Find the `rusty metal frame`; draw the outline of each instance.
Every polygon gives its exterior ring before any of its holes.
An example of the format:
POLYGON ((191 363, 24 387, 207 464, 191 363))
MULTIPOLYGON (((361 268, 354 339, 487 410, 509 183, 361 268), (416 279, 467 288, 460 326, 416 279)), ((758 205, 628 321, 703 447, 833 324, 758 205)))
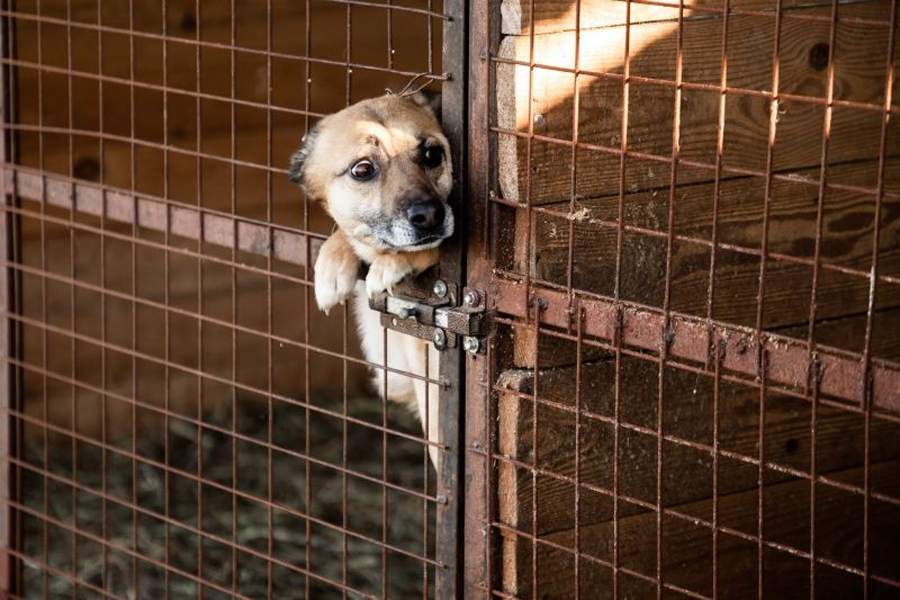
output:
MULTIPOLYGON (((437 506, 437 559, 442 565, 438 572, 436 584, 438 598, 463 598, 463 547, 461 543, 461 526, 464 502, 460 492, 463 488, 461 473, 463 456, 460 448, 465 396, 464 383, 467 379, 464 370, 462 347, 442 352, 440 370, 441 387, 438 400, 441 425, 441 440, 447 450, 442 456, 439 475, 439 494, 446 500, 437 506)), ((444 0, 444 11, 448 18, 444 23, 443 38, 443 71, 453 74, 442 84, 442 123, 454 157, 454 193, 451 203, 461 225, 460 229, 450 241, 442 245, 440 271, 444 279, 455 284, 457 289, 462 290, 466 271, 463 250, 468 229, 468 191, 465 186, 467 179, 467 105, 468 91, 466 46, 467 40, 466 0, 444 0)))
MULTIPOLYGON (((14 552, 17 547, 19 530, 16 526, 15 512, 10 503, 17 493, 16 469, 13 461, 18 437, 16 424, 10 416, 10 409, 17 407, 18 393, 18 371, 9 359, 18 357, 18 325, 9 316, 17 310, 19 303, 16 271, 2 266, 0 270, 0 506, 0 586, 0 590, 16 590, 18 576, 17 561, 14 552)), ((18 203, 13 188, 3 179, 0 183, 0 248, 3 264, 18 260, 19 253, 18 221, 14 212, 9 210, 18 203)), ((6 164, 15 159, 15 145, 10 137, 14 134, 6 130, 6 124, 15 119, 15 101, 13 97, 11 66, 3 65, 0 69, 0 129, 0 163, 6 164)), ((0 55, 10 55, 14 46, 14 32, 11 21, 4 17, 0 17, 0 55)), ((5 8, 7 2, 2 2, 0 8, 5 8)))
MULTIPOLYGON (((467 598, 522 597, 499 586, 507 568, 499 540, 519 540, 531 562, 513 576, 537 593, 539 546, 568 556, 574 566, 573 593, 580 594, 579 566, 589 562, 612 573, 612 597, 619 597, 621 574, 641 582, 661 597, 670 592, 696 598, 718 597, 720 533, 754 545, 758 561, 758 595, 764 597, 764 553, 774 549, 808 562, 810 598, 816 596, 818 571, 824 566, 860 579, 867 598, 870 584, 879 583, 896 593, 900 577, 875 575, 870 568, 871 499, 897 508, 900 501, 893 493, 873 490, 870 472, 870 432, 875 421, 900 426, 900 361, 878 357, 871 348, 878 290, 900 284, 898 274, 879 267, 879 238, 886 201, 900 198, 896 189, 886 190, 888 124, 900 111, 895 99, 898 2, 893 0, 883 14, 838 16, 838 8, 852 3, 834 0, 792 6, 773 0, 771 8, 736 6, 732 0, 695 7, 664 0, 623 0, 624 64, 614 72, 592 70, 579 63, 580 16, 586 1, 572 0, 574 19, 574 62, 549 65, 535 59, 535 27, 521 33, 521 54, 512 59, 498 55, 500 1, 470 6, 469 226, 467 284, 486 290, 496 326, 515 338, 520 331, 534 341, 531 367, 511 367, 530 374, 533 393, 510 389, 498 379, 504 359, 499 340, 489 338, 486 354, 468 359, 465 422, 465 586, 467 598), (883 100, 867 102, 835 98, 835 51, 823 63, 828 86, 819 97, 779 90, 783 22, 828 24, 830 48, 836 47, 838 23, 889 29, 883 100), (615 255, 603 258, 615 264, 615 290, 606 296, 573 286, 573 229, 579 149, 614 158, 619 164, 618 216, 591 219, 591 225, 616 237, 615 255), (604 423, 613 430, 613 456, 619 457, 622 433, 636 432, 654 440, 656 465, 655 502, 623 494, 620 461, 614 457, 609 487, 580 481, 579 429, 588 420, 604 423), (871 269, 834 263, 822 251, 825 194, 835 189, 862 195, 875 206, 871 269), (816 342, 818 280, 824 273, 837 273, 865 283, 868 289, 865 317, 865 342, 858 352, 816 342), (832 175, 828 161, 832 113, 835 108, 880 116, 877 182, 854 186, 832 175), (766 330, 763 311, 768 261, 804 266, 814 273, 807 328, 801 339, 766 330), (821 157, 809 177, 775 170, 773 159, 779 102, 791 101, 823 109, 821 157), (663 517, 676 517, 710 532, 712 563, 695 568, 711 569, 712 596, 663 581, 663 517), (700 451, 712 461, 711 517, 702 519, 664 505, 662 495, 664 443, 700 451), (772 251, 768 242, 774 181, 804 185, 816 194, 815 247, 812 257, 772 251), (663 389, 663 370, 692 372, 711 382, 713 420, 710 443, 700 443, 663 430, 663 417, 669 409, 663 389), (838 489, 860 499, 864 552, 859 567, 819 555, 814 539, 827 527, 817 520, 817 492, 838 489), (859 464, 865 480, 850 484, 817 469, 819 411, 824 407, 855 415, 864 423, 864 461, 859 464), (772 541, 766 534, 764 492, 769 471, 809 483, 809 551, 772 541), (810 406, 811 464, 803 468, 786 467, 766 455, 766 399, 769 394, 803 400, 810 406), (774 65, 770 90, 746 89, 728 80, 735 67, 728 65, 729 21, 738 16, 765 17, 774 28, 774 49, 758 60, 774 65), (672 78, 649 77, 630 72, 633 5, 666 7, 672 10, 674 67, 672 78), (742 326, 713 317, 716 266, 722 250, 759 260, 755 326, 742 326), (629 148, 629 90, 635 83, 662 86, 674 97, 671 155, 629 148), (724 162, 726 98, 755 98, 774 106, 764 118, 767 141, 765 168, 748 168, 724 162), (752 178, 766 185, 759 243, 732 244, 718 237, 720 186, 726 175, 752 178), (667 224, 655 229, 625 223, 626 158, 670 166, 667 224), (656 306, 626 300, 621 293, 624 235, 652 238, 666 248, 664 299, 656 306), (579 77, 589 77, 622 85, 621 134, 608 144, 579 139, 579 77), (750 455, 720 447, 720 387, 727 383, 759 393, 758 454, 750 455), (535 132, 533 74, 537 69, 570 74, 575 79, 571 138, 535 132), (758 511, 755 536, 721 522, 719 461, 727 459, 758 470, 758 511), (705 315, 680 313, 671 304, 673 245, 684 241, 709 251, 705 315), (679 147, 683 90, 717 94, 715 160, 683 159, 679 147), (712 232, 707 237, 679 234, 673 226, 679 172, 681 167, 708 172, 712 191, 712 232), (530 267, 512 268, 506 264, 513 244, 533 260, 532 223, 536 217, 553 218, 561 238, 568 228, 568 269, 552 282, 533 274, 530 267), (716 83, 686 81, 682 78, 685 24, 711 18, 721 21, 721 68, 716 83), (640 572, 622 564, 619 522, 623 501, 656 514, 656 572, 640 572), (656 427, 640 426, 622 420, 622 360, 627 357, 651 363, 657 371, 656 427), (574 473, 559 473, 538 463, 539 406, 567 412, 575 421, 574 473), (558 543, 538 537, 538 476, 574 487, 574 542, 558 543), (571 195, 554 199, 555 208, 532 203, 532 143, 554 144, 559 156, 571 149, 571 195), (606 497, 613 504, 611 556, 608 560, 582 554, 579 527, 579 495, 584 489, 606 497), (575 348, 575 389, 572 404, 547 399, 538 389, 544 372, 538 359, 539 341, 560 340, 575 348), (616 365, 611 415, 591 413, 582 405, 582 363, 587 350, 599 350, 616 365), (530 478, 530 526, 510 526, 499 519, 497 486, 499 465, 511 465, 521 477, 530 478), (509 456, 498 449, 498 395, 510 394, 524 404, 531 438, 527 458, 509 456), (507 128, 495 123, 495 69, 500 65, 527 71, 527 98, 524 77, 516 80, 524 102, 519 126, 507 128), (497 179, 497 139, 513 138, 522 165, 519 198, 504 198, 497 179), (503 227, 512 225, 512 214, 523 215, 521 237, 513 241, 503 227)), ((534 15, 537 0, 521 0, 522 10, 534 15)))
MULTIPOLYGON (((17 500, 13 474, 18 468, 35 469, 14 452, 5 452, 16 441, 15 430, 6 425, 27 423, 72 438, 73 453, 78 442, 101 446, 131 460, 133 471, 140 462, 196 482, 197 489, 213 483, 195 474, 179 472, 165 462, 155 462, 138 454, 133 440, 130 449, 109 447, 104 429, 102 441, 27 415, 16 404, 15 376, 21 369, 152 412, 166 419, 176 417, 197 427, 231 437, 237 442, 260 442, 233 430, 206 423, 200 414, 190 417, 172 413, 166 389, 166 407, 153 406, 136 398, 134 385, 130 396, 80 382, 74 373, 70 377, 50 373, 43 367, 29 364, 16 354, 16 332, 23 324, 70 337, 73 349, 76 342, 96 343, 91 337, 18 314, 13 281, 23 273, 45 276, 66 285, 103 294, 166 312, 166 331, 169 331, 169 314, 198 317, 202 322, 230 328, 233 354, 239 332, 259 334, 236 323, 235 295, 237 269, 266 277, 269 308, 267 350, 271 365, 273 343, 293 346, 306 354, 306 372, 309 373, 309 350, 344 361, 344 410, 347 402, 347 364, 365 365, 385 372, 397 372, 348 355, 348 327, 345 318, 342 351, 316 347, 309 339, 311 269, 325 236, 310 231, 308 211, 302 228, 290 228, 273 223, 271 206, 273 176, 284 176, 286 171, 275 167, 238 160, 233 137, 230 158, 206 154, 200 150, 199 139, 203 117, 200 105, 203 100, 224 100, 230 103, 232 129, 235 125, 235 105, 267 110, 267 160, 272 162, 272 58, 291 60, 307 65, 306 102, 304 109, 279 109, 281 112, 304 118, 308 126, 322 114, 310 110, 310 64, 339 67, 347 70, 347 102, 350 101, 350 74, 355 69, 387 74, 414 76, 422 74, 396 69, 391 55, 387 68, 352 60, 351 42, 351 10, 355 6, 388 11, 388 42, 392 45, 392 10, 427 17, 428 61, 433 67, 436 53, 432 52, 434 35, 442 35, 444 72, 426 74, 430 80, 443 83, 443 122, 457 162, 455 202, 461 231, 464 223, 466 190, 467 6, 462 0, 445 0, 441 12, 428 0, 428 9, 394 5, 391 1, 329 0, 345 6, 347 35, 346 61, 313 56, 310 50, 310 2, 306 2, 306 55, 284 54, 272 50, 272 10, 267 10, 268 39, 266 49, 239 48, 267 60, 267 103, 248 102, 235 97, 235 19, 231 19, 230 44, 201 40, 198 26, 196 39, 184 39, 194 47, 198 58, 197 91, 20 61, 12 54, 13 42, 5 37, 19 19, 97 33, 128 35, 132 49, 130 64, 134 73, 134 41, 137 38, 161 42, 166 56, 168 35, 134 30, 134 8, 129 9, 130 28, 112 28, 99 23, 72 22, 72 20, 17 12, 13 2, 0 5, 4 108, 15 100, 7 74, 20 66, 71 78, 74 74, 97 82, 128 85, 133 102, 136 87, 197 100, 197 151, 184 151, 169 144, 144 142, 135 135, 133 113, 131 118, 131 138, 38 125, 19 124, 7 109, 3 112, 5 139, 21 131, 54 133, 70 137, 83 134, 98 138, 102 153, 103 143, 122 142, 131 146, 132 189, 113 188, 74 177, 71 165, 67 174, 17 165, 4 138, 0 188, 7 200, 0 215, 0 242, 5 250, 0 262, 0 289, 11 292, 0 304, 3 374, 0 376, 0 408, 5 419, 0 425, 0 589, 8 593, 16 592, 16 565, 30 557, 19 551, 10 516, 18 511, 128 556, 136 568, 140 560, 165 571, 167 583, 171 574, 240 598, 236 590, 236 569, 231 588, 205 580, 203 575, 180 571, 165 561, 151 560, 136 548, 110 544, 103 536, 89 535, 77 526, 52 519, 40 507, 25 506, 17 500), (98 232, 102 240, 116 240, 164 252, 166 256, 166 294, 163 303, 138 299, 134 281, 131 294, 76 280, 74 275, 51 274, 22 264, 14 246, 19 242, 13 226, 23 216, 81 231, 98 232), (165 193, 159 197, 138 192, 134 182, 135 147, 141 145, 195 159, 199 170, 202 159, 209 158, 231 165, 232 190, 237 167, 251 167, 263 172, 268 188, 268 219, 252 219, 238 215, 233 191, 230 211, 188 205, 170 199, 168 177, 165 182, 165 193), (204 260, 232 269, 232 318, 215 318, 169 306, 168 256, 182 256, 198 260, 197 276, 202 282, 204 260), (272 280, 280 280, 300 285, 308 302, 303 317, 307 323, 306 339, 300 342, 273 333, 271 315, 272 280), (221 97, 201 91, 200 49, 231 52, 231 97, 221 97), (273 269, 273 261, 300 268, 305 275, 290 275, 273 269), (262 257, 265 266, 244 263, 238 252, 262 257), (99 218, 100 227, 85 224, 79 217, 99 218), (31 201, 27 209, 18 205, 19 198, 31 201), (208 255, 203 248, 218 248, 220 252, 208 255), (143 238, 142 231, 162 234, 143 238)), ((459 427, 463 380, 461 350, 445 352, 441 362, 440 398, 432 399, 441 403, 441 468, 437 476, 434 497, 426 489, 417 493, 382 477, 367 476, 346 466, 317 460, 311 455, 307 437, 305 451, 291 455, 306 463, 307 494, 310 494, 310 464, 332 468, 344 479, 344 525, 320 521, 305 512, 277 509, 307 521, 307 541, 311 522, 343 535, 344 577, 346 578, 347 536, 382 546, 382 594, 387 590, 387 558, 390 553, 421 561, 424 570, 424 595, 429 596, 429 585, 438 597, 461 597, 462 551, 458 543, 463 505, 459 427), (436 524, 425 523, 425 550, 413 551, 396 546, 387 539, 387 524, 383 524, 381 539, 354 532, 346 523, 348 473, 381 487, 386 512, 388 490, 412 493, 436 513, 436 524), (427 535, 434 536, 434 551, 427 550, 427 535), (436 578, 429 583, 429 568, 436 578)), ((296 404, 307 410, 306 425, 309 426, 309 412, 344 420, 344 436, 347 423, 366 426, 381 435, 385 462, 388 433, 422 443, 420 437, 279 395, 272 387, 271 374, 267 390, 243 385, 237 381, 235 357, 231 376, 209 376, 210 380, 267 397, 271 414, 272 400, 296 404)), ((251 551, 232 535, 231 541, 198 528, 188 528, 199 539, 230 545, 236 556, 238 551, 268 562, 269 579, 274 565, 305 574, 308 594, 310 577, 342 589, 344 594, 355 591, 347 582, 324 579, 310 570, 308 542, 306 566, 287 565, 272 555, 272 539, 267 552, 251 551)), ((441 275, 461 288, 465 262, 462 250, 463 231, 445 246, 441 264, 441 275)), ((46 478, 77 490, 102 495, 105 524, 107 505, 121 505, 137 514, 159 517, 136 504, 106 497, 103 492, 46 472, 46 478)), ((36 556, 35 564, 50 576, 105 594, 104 588, 68 574, 36 556)), ((107 343, 104 333, 102 347, 132 354, 132 361, 148 360, 160 367, 182 369, 171 362, 168 349, 163 359, 107 343)), ((271 504, 272 451, 278 449, 270 442, 261 445, 269 453, 268 479, 271 504)), ((233 493, 236 504, 239 498, 259 500, 227 486, 212 485, 221 491, 233 493)), ((185 526, 169 516, 169 502, 167 498, 165 519, 167 545, 170 526, 185 526)), ((202 361, 199 368, 185 371, 203 377, 202 361)), ((429 381, 428 377, 403 374, 415 380, 429 381)), ((201 355, 204 341, 199 333, 197 343, 201 355)), ((233 470, 237 464, 237 451, 232 452, 233 470)), ((135 569, 132 582, 136 585, 139 577, 135 569)), ((269 528, 274 504, 269 505, 269 528)), ((197 194, 203 190, 198 177, 197 194)), ((202 291, 198 301, 202 312, 202 291)), ((202 563, 202 547, 197 550, 202 563)))

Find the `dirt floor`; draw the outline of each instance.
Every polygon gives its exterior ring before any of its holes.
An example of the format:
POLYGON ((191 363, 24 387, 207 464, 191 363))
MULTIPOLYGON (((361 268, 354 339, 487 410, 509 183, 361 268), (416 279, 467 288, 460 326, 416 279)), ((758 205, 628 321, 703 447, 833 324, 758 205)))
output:
MULTIPOLYGON (((380 480, 387 461, 387 479, 405 489, 434 493, 434 478, 421 444, 396 436, 387 436, 387 457, 382 457, 382 433, 375 429, 342 421, 295 405, 256 406, 241 404, 233 413, 227 401, 204 419, 221 432, 204 427, 199 439, 196 425, 170 418, 168 451, 163 434, 145 431, 112 443, 125 453, 108 450, 105 454, 94 444, 62 442, 38 443, 23 449, 25 461, 36 469, 21 469, 22 504, 50 516, 46 521, 21 513, 22 552, 36 561, 22 561, 22 593, 26 598, 60 597, 99 598, 106 594, 126 598, 189 598, 201 593, 198 578, 217 586, 202 585, 203 598, 228 598, 231 590, 249 598, 341 598, 341 589, 317 578, 343 582, 364 594, 382 596, 382 560, 387 559, 387 594, 393 598, 432 596, 434 571, 414 558, 382 551, 381 540, 411 553, 434 555, 434 509, 415 496, 350 474, 344 477, 338 469, 346 443, 347 468, 380 480), (309 462, 291 452, 306 455, 308 417, 309 462), (236 428, 243 438, 234 445, 231 429, 236 428), (383 527, 383 510, 386 497, 388 527, 383 527), (70 580, 72 574, 82 583, 75 591, 70 580), (359 535, 342 536, 341 526, 359 535), (133 451, 144 460, 134 461, 127 455, 133 451), (110 499, 104 502, 99 492, 105 489, 110 499), (270 495, 277 508, 269 508, 266 502, 270 495), (346 516, 342 490, 346 487, 346 516), (43 467, 53 476, 42 476, 43 467)), ((376 424, 382 423, 384 406, 380 399, 366 395, 348 401, 352 416, 376 424)), ((420 435, 419 424, 400 407, 389 405, 386 418, 390 427, 420 435)), ((332 398, 318 405, 340 413, 344 400, 332 398)))

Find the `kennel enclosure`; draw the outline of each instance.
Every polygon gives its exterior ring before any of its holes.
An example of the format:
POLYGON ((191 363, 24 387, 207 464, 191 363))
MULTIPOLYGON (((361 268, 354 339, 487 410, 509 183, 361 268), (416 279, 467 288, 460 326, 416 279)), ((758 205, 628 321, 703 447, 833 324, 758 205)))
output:
POLYGON ((22 0, 2 2, 3 128, 3 385, 0 588, 10 597, 383 597, 560 598, 579 597, 892 598, 900 595, 900 152, 896 0, 491 0, 268 0, 22 0), (443 124, 454 151, 458 235, 443 246, 440 270, 404 291, 413 304, 447 306, 456 322, 386 314, 383 323, 425 337, 465 330, 467 306, 486 307, 487 329, 461 334, 441 353, 440 378, 402 375, 440 388, 441 468, 433 471, 420 425, 372 389, 369 371, 392 371, 363 359, 348 311, 318 312, 311 289, 316 250, 332 231, 331 219, 287 181, 288 159, 315 120, 358 100, 401 88, 418 75, 443 92, 443 124), (435 297, 439 278, 451 300, 435 297))

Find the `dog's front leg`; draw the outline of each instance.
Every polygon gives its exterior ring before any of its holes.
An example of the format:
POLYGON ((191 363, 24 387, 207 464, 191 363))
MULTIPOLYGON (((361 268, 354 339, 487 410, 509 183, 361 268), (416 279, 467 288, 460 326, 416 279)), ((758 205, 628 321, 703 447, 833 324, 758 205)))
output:
POLYGON ((371 263, 366 280, 366 287, 367 295, 371 298, 384 291, 391 293, 394 286, 408 276, 414 276, 437 264, 439 260, 439 252, 437 248, 414 252, 380 253, 371 263))
POLYGON ((320 309, 327 314, 331 308, 344 302, 354 291, 358 276, 360 261, 342 230, 338 229, 323 243, 316 261, 314 278, 316 302, 320 309))

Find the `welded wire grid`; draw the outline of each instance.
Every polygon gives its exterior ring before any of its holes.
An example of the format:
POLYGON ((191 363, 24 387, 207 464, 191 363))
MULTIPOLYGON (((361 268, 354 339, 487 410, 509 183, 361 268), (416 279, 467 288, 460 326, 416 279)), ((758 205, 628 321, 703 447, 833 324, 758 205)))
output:
POLYGON ((479 272, 496 308, 497 335, 488 348, 481 394, 468 397, 467 461, 487 492, 470 494, 467 509, 482 511, 467 527, 469 589, 497 597, 884 597, 900 595, 900 561, 895 544, 900 526, 900 391, 897 305, 900 277, 897 61, 898 1, 797 3, 780 0, 705 2, 557 2, 523 1, 473 12, 473 31, 492 38, 473 80, 491 91, 473 107, 490 107, 491 122, 473 126, 473 143, 490 147, 472 161, 473 195, 484 200, 476 221, 493 273, 479 272), (490 165, 490 175, 479 176, 480 158, 490 165))
POLYGON ((15 301, 9 311, 15 391, 4 417, 10 420, 11 493, 5 501, 11 562, 3 588, 12 597, 219 598, 430 597, 436 590, 435 526, 436 480, 421 427, 406 411, 381 400, 370 384, 369 365, 362 357, 349 311, 338 307, 327 317, 316 308, 310 288, 315 251, 332 231, 331 221, 287 180, 286 167, 302 136, 320 117, 361 99, 399 88, 419 73, 441 83, 441 31, 446 20, 439 0, 256 2, 193 0, 102 2, 98 0, 24 0, 2 3, 6 112, 5 216, 14 221, 5 263, 15 301))

